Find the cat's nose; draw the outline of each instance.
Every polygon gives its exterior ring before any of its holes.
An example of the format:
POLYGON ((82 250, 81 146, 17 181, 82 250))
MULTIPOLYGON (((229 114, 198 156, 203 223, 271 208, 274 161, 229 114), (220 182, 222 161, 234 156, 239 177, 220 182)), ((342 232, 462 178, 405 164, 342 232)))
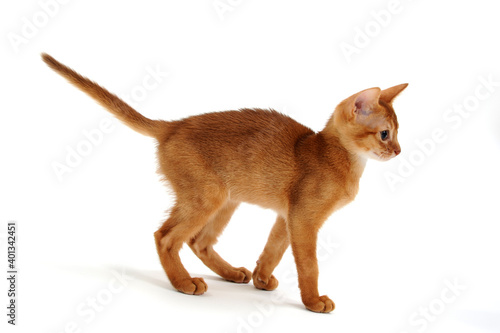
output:
POLYGON ((395 151, 394 152, 396 156, 400 154, 401 152, 401 148, 397 148, 393 150, 395 151))

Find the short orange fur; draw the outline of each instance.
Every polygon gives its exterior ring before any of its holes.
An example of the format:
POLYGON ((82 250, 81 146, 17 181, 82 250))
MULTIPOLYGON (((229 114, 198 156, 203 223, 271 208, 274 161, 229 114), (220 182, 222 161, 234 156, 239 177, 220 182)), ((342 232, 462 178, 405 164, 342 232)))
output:
POLYGON ((133 129, 158 141, 159 171, 176 193, 176 202, 167 221, 153 234, 161 264, 173 286, 182 293, 200 295, 208 289, 203 278, 192 278, 181 263, 179 251, 185 242, 210 269, 227 280, 246 284, 253 278, 255 288, 272 291, 279 285, 272 273, 290 244, 297 267, 302 300, 307 309, 317 312, 331 312, 335 304, 326 296, 320 296, 318 289, 318 266, 316 256, 317 232, 330 214, 354 199, 367 157, 385 161, 399 154, 400 148, 397 138, 398 124, 392 105, 393 99, 408 86, 404 83, 385 90, 373 88, 354 94, 339 104, 323 130, 317 133, 284 115, 272 110, 250 109, 203 114, 176 121, 151 120, 143 116, 113 94, 47 55, 42 53, 43 60, 54 70, 93 98, 120 120, 133 129), (273 209, 278 215, 266 245, 252 273, 244 267, 235 268, 220 257, 213 247, 240 202, 246 202, 273 209))

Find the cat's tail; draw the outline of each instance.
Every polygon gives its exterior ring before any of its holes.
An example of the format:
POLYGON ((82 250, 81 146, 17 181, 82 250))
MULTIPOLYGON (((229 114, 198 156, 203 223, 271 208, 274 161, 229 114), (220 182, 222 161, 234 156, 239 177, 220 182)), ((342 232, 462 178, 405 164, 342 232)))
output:
POLYGON ((121 121, 136 131, 144 135, 152 137, 158 137, 163 126, 166 122, 158 120, 153 120, 146 118, 118 97, 89 79, 79 74, 70 68, 59 62, 46 53, 42 53, 42 59, 49 67, 65 78, 71 83, 94 99, 121 121))

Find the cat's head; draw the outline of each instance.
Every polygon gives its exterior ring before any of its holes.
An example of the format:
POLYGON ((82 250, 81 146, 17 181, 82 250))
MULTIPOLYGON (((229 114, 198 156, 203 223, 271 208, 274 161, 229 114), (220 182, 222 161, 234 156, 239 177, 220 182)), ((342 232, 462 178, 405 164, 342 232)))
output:
POLYGON ((398 129, 398 121, 392 105, 393 100, 406 88, 408 84, 402 84, 383 90, 376 88, 366 89, 342 101, 337 107, 325 130, 330 126, 334 126, 335 130, 339 133, 339 138, 345 148, 354 153, 366 157, 382 161, 388 160, 398 155, 401 151, 399 143, 397 139, 398 129))

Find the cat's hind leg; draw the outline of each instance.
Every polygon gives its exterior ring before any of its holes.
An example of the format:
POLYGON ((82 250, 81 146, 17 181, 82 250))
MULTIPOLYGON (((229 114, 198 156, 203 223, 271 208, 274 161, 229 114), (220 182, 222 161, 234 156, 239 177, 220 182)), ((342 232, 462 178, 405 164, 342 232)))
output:
POLYGON ((192 278, 183 266, 179 256, 179 252, 183 244, 188 241, 198 233, 210 219, 223 205, 227 198, 222 195, 214 195, 210 196, 201 196, 197 198, 181 196, 177 198, 177 203, 171 212, 170 216, 167 220, 154 234, 157 249, 161 263, 166 273, 174 288, 186 294, 198 295, 202 294, 207 290, 207 286, 205 282, 202 278, 192 278))
POLYGON ((213 245, 217 242, 217 238, 223 230, 229 221, 240 202, 228 201, 217 212, 201 230, 195 237, 190 240, 189 245, 194 252, 206 266, 226 280, 238 283, 247 283, 251 280, 252 276, 250 271, 243 267, 236 268, 232 266, 227 262, 214 250, 213 245))
POLYGON ((256 288, 264 290, 273 290, 277 288, 278 284, 278 280, 271 274, 280 261, 284 253, 290 244, 289 241, 288 233, 285 219, 279 215, 272 229, 265 247, 257 262, 257 265, 253 273, 253 283, 256 288))

